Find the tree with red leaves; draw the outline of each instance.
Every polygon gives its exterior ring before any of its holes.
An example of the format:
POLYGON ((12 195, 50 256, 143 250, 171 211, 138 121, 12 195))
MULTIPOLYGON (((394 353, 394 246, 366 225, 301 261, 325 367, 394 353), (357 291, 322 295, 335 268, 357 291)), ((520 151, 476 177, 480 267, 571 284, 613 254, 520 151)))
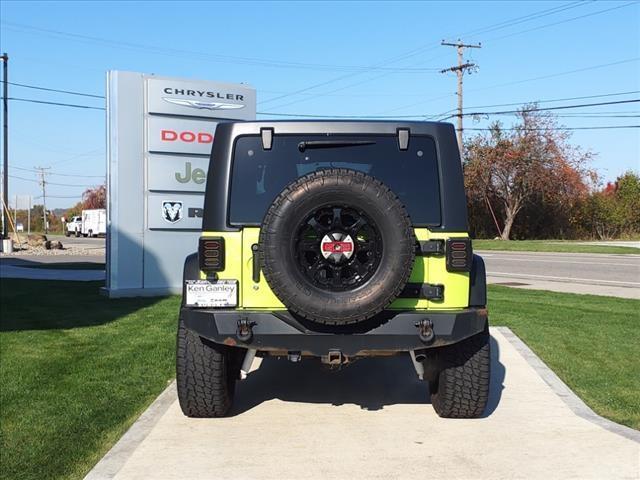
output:
POLYGON ((82 210, 95 209, 101 209, 106 208, 106 185, 101 185, 94 188, 90 188, 86 189, 82 196, 82 200, 66 211, 66 219, 81 214, 82 210))
POLYGON ((88 188, 83 194, 82 199, 82 209, 86 210, 91 209, 102 209, 106 208, 106 185, 101 185, 94 188, 88 188))
POLYGON ((504 129, 499 121, 492 124, 488 133, 478 135, 467 144, 465 150, 465 183, 470 200, 490 207, 495 202, 495 222, 501 238, 508 241, 518 214, 536 199, 548 204, 552 203, 564 209, 572 209, 583 196, 588 194, 590 181, 595 181, 595 174, 588 167, 591 155, 568 144, 569 134, 559 129, 555 119, 551 114, 536 110, 536 105, 527 105, 519 112, 517 124, 511 129, 504 129))

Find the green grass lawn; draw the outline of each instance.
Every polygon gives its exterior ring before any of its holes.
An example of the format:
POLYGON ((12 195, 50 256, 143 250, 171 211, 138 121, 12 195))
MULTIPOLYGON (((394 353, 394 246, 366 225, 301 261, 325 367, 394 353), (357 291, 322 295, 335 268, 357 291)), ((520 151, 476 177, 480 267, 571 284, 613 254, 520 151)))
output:
POLYGON ((0 478, 8 479, 82 478, 166 386, 174 374, 175 330, 179 298, 109 300, 97 294, 101 283, 57 282, 3 279, 0 283, 0 350, 1 460, 0 478))
POLYGON ((640 300, 517 289, 490 285, 489 292, 490 325, 509 327, 576 393, 597 413, 614 421, 640 430, 640 300))
POLYGON ((640 249, 631 247, 602 245, 585 244, 573 241, 549 240, 492 240, 475 239, 472 244, 475 250, 521 251, 542 252, 579 253, 599 253, 622 254, 640 254, 640 249))
MULTIPOLYGON (((162 390, 174 376, 174 346, 179 298, 109 300, 97 294, 100 283, 60 282, 3 279, 0 283, 0 389, 1 479, 81 478, 108 450, 162 390)), ((492 285, 490 289, 490 308, 492 324, 509 326, 572 388, 598 413, 635 428, 640 428, 640 358, 639 301, 511 289, 492 285)))
POLYGON ((51 262, 49 263, 40 263, 16 264, 15 266, 26 268, 44 269, 65 270, 105 270, 105 263, 85 262, 51 262))

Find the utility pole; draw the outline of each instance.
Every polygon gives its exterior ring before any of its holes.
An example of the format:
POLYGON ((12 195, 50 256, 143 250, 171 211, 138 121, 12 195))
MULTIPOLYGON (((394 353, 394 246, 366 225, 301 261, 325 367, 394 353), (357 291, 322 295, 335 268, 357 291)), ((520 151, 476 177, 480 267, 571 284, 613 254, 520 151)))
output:
MULTIPOLYGON (((3 203, 8 207, 8 62, 9 58, 7 54, 3 53, 0 57, 3 62, 3 203)), ((2 238, 8 238, 8 218, 5 210, 3 207, 2 216, 2 238)))
POLYGON ((35 167, 35 170, 38 170, 41 178, 40 183, 42 188, 43 208, 43 225, 44 233, 46 234, 48 233, 47 222, 46 193, 46 181, 45 177, 46 173, 45 170, 47 170, 51 167, 35 167))
POLYGON ((481 44, 474 45, 470 44, 464 44, 460 39, 455 43, 451 43, 443 41, 441 43, 442 46, 448 46, 457 47, 458 65, 441 70, 440 73, 455 72, 457 76, 457 95, 458 99, 457 128, 457 136, 461 158, 462 160, 463 144, 463 78, 465 71, 469 70, 471 72, 477 68, 476 64, 468 62, 464 62, 463 56, 465 48, 481 48, 481 44))

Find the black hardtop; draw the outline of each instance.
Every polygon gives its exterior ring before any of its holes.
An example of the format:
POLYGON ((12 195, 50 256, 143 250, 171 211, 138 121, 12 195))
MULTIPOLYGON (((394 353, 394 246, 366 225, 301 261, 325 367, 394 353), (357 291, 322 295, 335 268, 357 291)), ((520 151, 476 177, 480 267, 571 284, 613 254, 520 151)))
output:
POLYGON ((204 210, 203 231, 238 231, 237 227, 229 225, 228 219, 230 186, 232 172, 235 140, 239 137, 250 135, 324 135, 328 136, 351 135, 356 136, 397 135, 408 130, 410 143, 411 135, 431 136, 434 140, 438 156, 441 215, 441 223, 430 227, 433 231, 454 232, 468 232, 466 200, 460 156, 453 124, 437 122, 398 121, 328 120, 270 120, 268 121, 234 122, 222 122, 217 125, 208 174, 204 210))

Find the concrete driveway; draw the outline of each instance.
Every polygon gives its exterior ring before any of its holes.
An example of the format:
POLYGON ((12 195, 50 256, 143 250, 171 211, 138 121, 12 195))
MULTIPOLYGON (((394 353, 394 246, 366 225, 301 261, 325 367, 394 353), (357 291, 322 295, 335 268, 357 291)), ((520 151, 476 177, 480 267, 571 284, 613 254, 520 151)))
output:
POLYGON ((374 479, 405 478, 410 479, 441 478, 486 479, 513 478, 639 479, 640 473, 640 432, 613 424, 595 415, 507 329, 492 329, 493 372, 490 404, 485 418, 474 420, 450 420, 438 418, 428 403, 427 387, 417 379, 408 358, 362 360, 339 372, 327 372, 314 362, 291 363, 269 359, 238 386, 235 412, 231 417, 220 419, 188 419, 180 412, 173 383, 89 475, 86 479, 321 479, 325 478, 374 479))

